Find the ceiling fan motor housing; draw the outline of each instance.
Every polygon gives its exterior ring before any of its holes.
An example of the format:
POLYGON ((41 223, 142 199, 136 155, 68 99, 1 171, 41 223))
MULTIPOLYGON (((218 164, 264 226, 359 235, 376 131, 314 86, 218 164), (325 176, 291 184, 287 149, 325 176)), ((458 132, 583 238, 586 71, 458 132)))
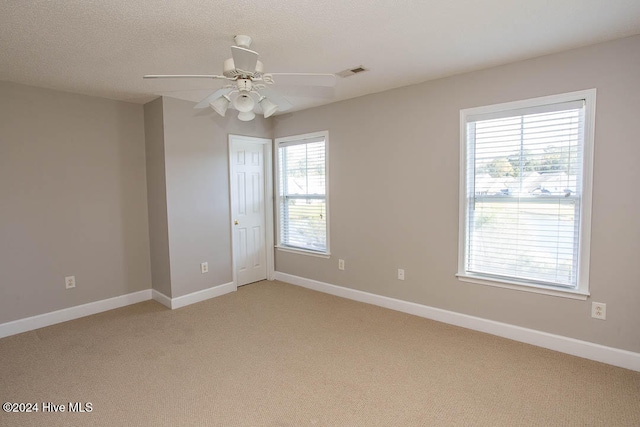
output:
POLYGON ((235 68, 233 58, 229 58, 224 61, 223 68, 223 75, 229 78, 258 78, 262 75, 264 70, 262 62, 258 60, 256 64, 255 71, 252 73, 247 73, 241 72, 235 68))

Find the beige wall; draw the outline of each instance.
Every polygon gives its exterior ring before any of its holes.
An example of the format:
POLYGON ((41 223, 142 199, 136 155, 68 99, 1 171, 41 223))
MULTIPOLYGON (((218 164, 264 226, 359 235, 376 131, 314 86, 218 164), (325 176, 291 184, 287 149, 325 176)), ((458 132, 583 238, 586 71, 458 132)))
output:
POLYGON ((6 322, 150 288, 149 251, 146 194, 143 108, 139 105, 59 92, 9 83, 0 82, 0 323, 6 322), (64 276, 76 275, 77 288, 65 290, 64 276))
POLYGON ((640 256, 640 199, 637 195, 640 182, 640 145, 636 128, 640 111, 640 37, 634 37, 376 94, 274 118, 274 138, 322 130, 330 131, 331 260, 282 252, 276 252, 276 270, 333 284, 632 351, 640 352, 640 281, 635 270, 640 256), (590 289, 593 298, 581 301, 465 283, 456 280, 458 246, 459 126, 459 109, 586 89, 597 88, 596 127, 590 289), (591 301, 607 303, 607 321, 595 320, 590 317, 591 301), (398 281, 395 274, 398 268, 406 269, 406 281, 398 281), (346 271, 338 271, 337 258, 346 259, 346 271))
POLYGON ((171 278, 170 273, 166 184, 164 138, 163 103, 162 98, 157 99, 144 105, 145 148, 146 156, 147 200, 149 219, 150 256, 151 264, 152 288, 171 298, 171 278))
POLYGON ((224 119, 210 109, 194 110, 194 103, 163 97, 164 148, 166 179, 166 201, 171 280, 171 297, 177 297, 215 286, 232 282, 231 247, 231 226, 229 200, 228 134, 262 137, 270 137, 271 129, 268 121, 259 116, 251 122, 240 122, 235 116, 235 111, 230 111, 224 119), (209 262, 209 274, 200 274, 200 262, 209 262))
POLYGON ((633 269, 640 253, 640 201, 636 196, 639 180, 640 147, 634 125, 640 112, 640 36, 372 95, 309 110, 243 124, 234 117, 220 118, 210 111, 193 111, 193 103, 165 98, 143 106, 0 82, 0 323, 151 288, 149 229, 155 288, 173 298, 232 281, 228 180, 228 133, 262 137, 278 137, 329 129, 330 135, 331 260, 278 252, 276 256, 276 270, 338 285, 624 349, 640 352, 640 286, 633 269), (580 301, 457 282, 456 278, 458 223, 459 109, 596 87, 597 101, 591 263, 591 299, 580 301), (590 319, 590 301, 607 303, 607 321, 590 319), (64 290, 65 275, 76 275, 77 289, 64 290), (211 272, 201 276, 198 264, 208 260, 211 272), (396 281, 396 268, 406 269, 406 281, 396 281), (337 258, 346 259, 346 271, 337 270, 337 258))

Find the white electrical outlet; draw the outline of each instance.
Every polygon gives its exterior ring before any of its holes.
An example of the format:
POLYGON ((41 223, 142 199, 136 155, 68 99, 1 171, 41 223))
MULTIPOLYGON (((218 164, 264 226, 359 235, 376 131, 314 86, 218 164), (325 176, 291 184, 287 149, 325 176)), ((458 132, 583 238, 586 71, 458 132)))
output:
POLYGON ((398 269, 398 275, 397 273, 398 280, 405 280, 405 273, 404 269, 398 269))
POLYGON ((592 302, 592 314, 591 312, 592 317, 598 319, 602 320, 606 320, 606 304, 602 303, 594 302, 592 302))
POLYGON ((76 283, 75 276, 68 276, 66 277, 65 278, 65 285, 66 289, 76 288, 76 283))
POLYGON ((203 274, 208 273, 209 269, 208 268, 208 262, 205 262, 201 263, 201 274, 203 274))
POLYGON ((345 261, 343 259, 339 259, 338 262, 338 266, 339 270, 345 270, 345 261))

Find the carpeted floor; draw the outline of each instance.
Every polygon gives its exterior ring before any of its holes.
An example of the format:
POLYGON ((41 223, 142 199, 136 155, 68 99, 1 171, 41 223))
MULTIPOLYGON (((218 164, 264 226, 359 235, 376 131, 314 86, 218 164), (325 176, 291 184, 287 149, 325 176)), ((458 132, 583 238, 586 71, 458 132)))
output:
POLYGON ((452 425, 497 426, 640 426, 640 377, 639 373, 337 297, 278 282, 261 282, 240 288, 237 292, 172 311, 153 301, 149 301, 0 340, 0 399, 4 402, 38 402, 39 413, 0 413, 0 426, 429 426, 452 425), (69 413, 68 402, 91 402, 91 412, 69 413), (64 404, 66 412, 42 412, 43 401, 55 405, 64 404))

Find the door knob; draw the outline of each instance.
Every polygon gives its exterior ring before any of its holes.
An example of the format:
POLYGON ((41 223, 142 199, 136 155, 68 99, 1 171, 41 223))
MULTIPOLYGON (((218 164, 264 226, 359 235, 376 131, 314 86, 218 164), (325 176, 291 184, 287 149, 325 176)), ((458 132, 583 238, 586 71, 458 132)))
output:
POLYGON ((234 225, 238 225, 239 223, 239 221, 238 220, 234 220, 234 225))

